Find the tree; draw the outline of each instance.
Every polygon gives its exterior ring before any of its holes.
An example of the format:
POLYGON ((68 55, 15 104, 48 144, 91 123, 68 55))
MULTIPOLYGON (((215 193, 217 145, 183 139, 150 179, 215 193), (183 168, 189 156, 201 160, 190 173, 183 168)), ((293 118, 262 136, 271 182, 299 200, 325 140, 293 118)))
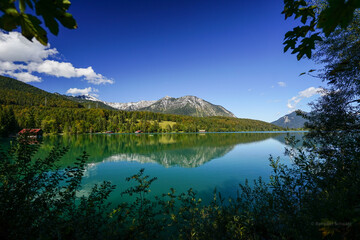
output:
POLYGON ((297 59, 300 60, 305 55, 309 58, 311 58, 316 42, 323 40, 323 36, 328 37, 339 25, 342 29, 346 29, 351 23, 354 17, 356 9, 360 8, 360 0, 333 0, 319 1, 295 0, 284 0, 284 9, 282 13, 285 15, 285 19, 294 16, 295 19, 299 18, 303 26, 298 26, 287 32, 285 36, 284 46, 284 52, 285 52, 292 48, 292 54, 297 54, 297 59))
MULTIPOLYGON (((295 14, 295 18, 301 17, 302 26, 297 27, 285 34, 285 52, 290 48, 300 61, 304 55, 325 66, 317 76, 329 84, 329 89, 323 90, 322 97, 316 102, 312 104, 312 113, 302 116, 310 121, 306 127, 311 130, 306 136, 304 145, 301 149, 291 148, 287 152, 293 159, 294 164, 289 168, 276 160, 271 160, 274 171, 271 181, 272 197, 268 196, 264 193, 256 194, 265 188, 259 185, 253 190, 245 189, 250 195, 260 197, 266 205, 272 202, 279 203, 273 213, 278 224, 293 226, 303 223, 300 229, 294 227, 292 232, 286 233, 287 238, 294 236, 306 238, 316 237, 319 232, 325 237, 356 239, 360 236, 359 228, 360 222, 358 209, 360 205, 360 192, 358 188, 360 181, 360 134, 359 97, 360 93, 359 74, 360 46, 358 9, 360 5, 360 1, 355 0, 344 1, 340 0, 316 1, 309 4, 305 1, 285 1, 284 13, 286 18, 295 14)), ((309 70, 309 75, 313 74, 314 70, 309 70)))
POLYGON ((15 118, 14 112, 12 108, 8 106, 2 107, 0 104, 0 136, 7 136, 17 130, 17 124, 15 118))
MULTIPOLYGON (((344 5, 339 5, 338 1, 329 1, 329 6, 318 4, 318 8, 321 8, 330 13, 329 8, 336 6, 340 8, 338 11, 348 13, 343 19, 341 27, 333 28, 328 29, 321 41, 317 42, 315 51, 312 58, 315 62, 324 66, 315 77, 318 77, 328 84, 329 89, 323 91, 323 96, 318 103, 312 104, 313 110, 311 114, 307 117, 310 121, 308 128, 312 129, 312 136, 321 136, 326 138, 327 133, 336 130, 341 130, 333 134, 345 135, 352 131, 359 130, 360 88, 360 34, 360 20, 359 13, 354 7, 356 1, 349 1, 344 5), (347 9, 343 11, 341 8, 349 4, 353 4, 347 9), (353 12, 355 11, 354 15, 349 13, 349 9, 353 12)), ((314 70, 310 70, 308 74, 313 76, 314 70)), ((320 12, 318 19, 322 16, 320 12)))
POLYGON ((356 17, 346 30, 341 29, 337 29, 327 37, 323 39, 323 41, 318 43, 313 59, 318 63, 324 66, 322 70, 317 76, 330 85, 333 89, 333 91, 339 91, 339 90, 350 97, 348 100, 349 104, 359 103, 360 83, 360 67, 359 63, 360 59, 360 27, 359 29, 360 18, 356 17))
POLYGON ((36 124, 34 113, 34 109, 30 109, 30 110, 27 115, 26 117, 25 126, 27 128, 34 128, 39 127, 36 124))
POLYGON ((70 0, 0 0, 0 10, 2 14, 0 17, 0 29, 7 31, 13 31, 20 27, 22 35, 31 41, 35 37, 42 45, 47 45, 48 41, 47 32, 42 25, 42 21, 38 17, 42 17, 45 25, 52 34, 58 35, 59 29, 59 23, 65 27, 71 29, 77 29, 77 24, 73 16, 68 11, 71 4, 70 0), (37 17, 29 13, 29 12, 37 14, 37 17))

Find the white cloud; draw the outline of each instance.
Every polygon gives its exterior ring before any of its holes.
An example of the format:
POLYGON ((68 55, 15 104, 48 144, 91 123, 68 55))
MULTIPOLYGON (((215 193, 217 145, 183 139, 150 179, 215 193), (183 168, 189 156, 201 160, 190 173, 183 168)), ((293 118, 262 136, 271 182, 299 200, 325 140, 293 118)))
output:
POLYGON ((299 93, 300 96, 306 98, 308 98, 316 94, 320 94, 320 91, 324 90, 321 88, 310 87, 300 92, 299 93))
POLYGON ((284 82, 280 82, 282 81, 276 83, 281 87, 286 87, 286 83, 284 82))
POLYGON ((114 81, 103 76, 103 75, 96 73, 91 66, 86 68, 75 68, 70 62, 61 62, 47 59, 50 57, 55 57, 60 53, 54 48, 50 48, 50 45, 44 46, 35 39, 31 42, 26 39, 19 32, 11 32, 7 34, 0 31, 0 74, 11 76, 25 82, 34 82, 32 81, 40 82, 41 78, 33 74, 36 73, 40 73, 52 76, 68 78, 82 78, 92 84, 105 84, 107 83, 112 84, 114 81))
MULTIPOLYGON (((80 89, 76 88, 72 88, 68 89, 66 93, 68 94, 75 95, 89 95, 87 94, 98 92, 98 89, 93 88, 91 87, 87 87, 89 88, 80 89)), ((95 95, 97 94, 92 94, 95 95)))
POLYGON ((310 88, 308 88, 304 90, 299 92, 297 96, 295 96, 288 100, 288 102, 287 106, 289 109, 289 111, 291 111, 295 110, 297 105, 301 100, 305 98, 309 98, 317 94, 321 94, 322 88, 308 87, 310 88))
POLYGON ((41 63, 37 63, 33 62, 28 65, 28 71, 42 73, 52 76, 69 78, 78 77, 82 77, 90 83, 95 84, 103 84, 108 83, 112 84, 114 82, 111 80, 106 78, 100 74, 95 73, 92 67, 84 68, 75 68, 71 63, 65 62, 60 62, 52 60, 46 60, 41 63))
POLYGON ((11 71, 22 70, 26 68, 26 66, 21 64, 16 64, 12 62, 6 61, 0 61, 0 71, 11 71))
POLYGON ((58 51, 54 48, 50 48, 50 45, 44 46, 34 39, 32 42, 28 40, 19 33, 17 32, 11 32, 7 34, 0 31, 0 61, 17 62, 40 62, 44 59, 48 58, 50 56, 58 54, 58 51))
POLYGON ((17 79, 21 79, 21 81, 26 82, 41 82, 41 78, 40 78, 37 76, 31 74, 27 72, 20 72, 4 71, 0 70, 0 75, 6 75, 11 76, 17 79))

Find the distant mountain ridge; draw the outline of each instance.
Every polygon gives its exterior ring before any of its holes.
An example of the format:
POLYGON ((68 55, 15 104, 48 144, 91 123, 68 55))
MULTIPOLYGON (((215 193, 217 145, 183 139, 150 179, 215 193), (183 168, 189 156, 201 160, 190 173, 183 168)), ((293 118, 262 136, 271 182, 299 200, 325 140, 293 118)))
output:
POLYGON ((142 110, 154 112, 159 112, 173 114, 177 114, 195 116, 200 117, 213 116, 236 117, 234 114, 223 107, 219 105, 215 105, 209 102, 195 96, 185 96, 178 98, 173 98, 167 96, 146 107, 139 109, 142 110))
POLYGON ((184 96, 179 98, 175 98, 167 96, 156 101, 144 101, 124 103, 115 103, 102 101, 90 95, 82 95, 74 98, 84 99, 92 101, 101 102, 115 109, 129 111, 147 111, 161 113, 173 114, 194 116, 199 117, 217 116, 232 117, 236 117, 233 113, 223 107, 219 105, 215 105, 209 102, 195 96, 184 96))
POLYGON ((282 117, 275 121, 271 122, 273 124, 280 127, 287 128, 303 128, 305 123, 307 120, 303 118, 303 117, 299 115, 294 111, 295 112, 293 112, 282 117))
POLYGON ((65 95, 61 95, 68 99, 81 104, 85 107, 88 108, 100 108, 112 110, 116 110, 116 109, 110 106, 105 102, 100 100, 93 96, 86 94, 88 95, 73 96, 65 95))
POLYGON ((135 111, 142 108, 147 107, 151 105, 157 101, 148 101, 142 100, 138 102, 121 103, 117 103, 107 102, 108 105, 116 109, 128 111, 135 111))

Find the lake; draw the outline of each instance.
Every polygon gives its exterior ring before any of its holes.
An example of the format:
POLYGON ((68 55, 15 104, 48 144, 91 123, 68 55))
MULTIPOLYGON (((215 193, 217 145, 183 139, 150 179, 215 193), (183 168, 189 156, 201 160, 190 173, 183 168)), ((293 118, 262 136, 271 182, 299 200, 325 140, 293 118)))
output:
MULTIPOLYGON (((73 164, 74 160, 85 151, 90 155, 86 169, 81 194, 87 194, 95 183, 100 183, 105 180, 109 181, 118 186, 109 199, 114 203, 128 200, 121 197, 121 193, 130 185, 124 179, 138 172, 141 168, 145 168, 145 174, 158 178, 151 186, 151 195, 166 193, 173 187, 178 194, 192 188, 197 191, 199 197, 206 201, 211 199, 214 188, 221 192, 223 196, 235 196, 239 183, 244 183, 245 179, 252 181, 260 176, 267 182, 271 171, 269 164, 269 158, 270 154, 275 157, 280 156, 286 164, 291 162, 284 154, 287 132, 248 132, 246 133, 162 134, 92 134, 45 136, 37 157, 44 157, 54 145, 69 146, 69 151, 59 164, 64 167, 73 164)), ((303 136, 303 132, 290 132, 289 135, 295 135, 299 140, 303 136)))

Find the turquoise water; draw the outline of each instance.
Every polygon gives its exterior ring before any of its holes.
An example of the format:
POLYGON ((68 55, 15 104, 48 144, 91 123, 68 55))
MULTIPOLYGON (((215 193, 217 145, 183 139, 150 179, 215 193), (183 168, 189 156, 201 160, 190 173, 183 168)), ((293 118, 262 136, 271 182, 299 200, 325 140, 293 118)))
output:
MULTIPOLYGON (((151 195, 166 193, 173 187, 177 193, 183 192, 190 188, 196 189, 200 198, 207 200, 211 199, 214 188, 221 192, 223 196, 235 196, 239 183, 244 183, 245 179, 253 180, 261 176, 266 182, 271 172, 268 159, 270 155, 281 157, 285 163, 290 163, 289 159, 284 156, 286 133, 257 132, 259 133, 222 133, 188 134, 93 134, 62 136, 45 136, 38 157, 43 157, 57 144, 70 147, 69 151, 59 164, 64 167, 72 164, 76 158, 85 150, 90 156, 83 181, 83 189, 79 192, 86 195, 95 183, 100 183, 105 180, 109 181, 118 186, 109 199, 115 203, 126 200, 121 197, 121 193, 130 185, 124 179, 138 172, 141 168, 145 168, 145 174, 158 178, 151 186, 151 195)), ((291 133, 300 139, 303 133, 295 133, 291 133)))

